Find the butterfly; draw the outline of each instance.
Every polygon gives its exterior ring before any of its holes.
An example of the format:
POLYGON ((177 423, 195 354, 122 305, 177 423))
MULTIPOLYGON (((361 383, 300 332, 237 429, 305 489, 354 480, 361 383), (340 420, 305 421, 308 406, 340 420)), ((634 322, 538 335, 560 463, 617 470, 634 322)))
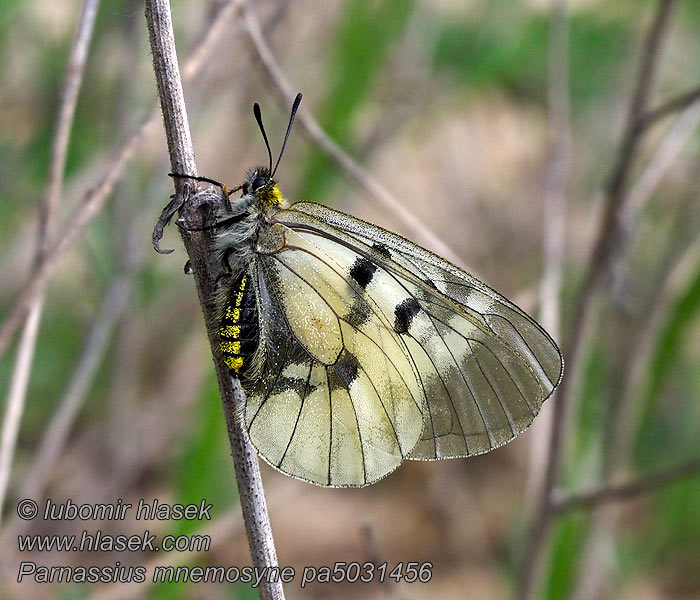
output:
POLYGON ((402 237, 377 226, 316 203, 298 202, 289 206, 274 179, 302 96, 296 95, 282 148, 274 166, 258 103, 252 109, 268 150, 269 166, 248 170, 244 183, 233 190, 210 178, 171 174, 217 185, 227 201, 224 213, 217 218, 214 248, 226 273, 220 284, 217 321, 218 349, 233 378, 239 378, 248 396, 240 416, 256 452, 275 469, 296 478, 327 487, 362 487, 376 482, 395 470, 405 460, 432 460, 479 455, 505 444, 527 429, 562 378, 563 360, 556 343, 538 323, 510 301, 458 267, 402 237))

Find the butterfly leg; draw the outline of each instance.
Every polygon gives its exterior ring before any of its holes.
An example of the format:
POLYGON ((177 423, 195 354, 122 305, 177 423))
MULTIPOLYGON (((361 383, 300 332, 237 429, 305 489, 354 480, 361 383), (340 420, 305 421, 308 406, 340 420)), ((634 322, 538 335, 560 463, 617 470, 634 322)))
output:
POLYGON ((188 179, 196 181, 201 182, 209 183, 218 187, 225 193, 228 195, 230 195, 225 184, 213 179, 201 176, 195 176, 187 174, 183 174, 171 172, 167 175, 173 178, 188 179))
POLYGON ((181 230, 190 232, 197 231, 203 231, 217 228, 220 224, 220 217, 230 213, 230 206, 228 202, 228 195, 225 187, 215 191, 211 187, 206 189, 197 191, 190 199, 184 208, 185 213, 175 222, 181 230), (190 226, 190 222, 198 223, 190 226))
POLYGON ((230 190, 229 191, 225 184, 213 179, 201 176, 195 176, 186 174, 172 173, 167 174, 174 178, 181 178, 194 180, 200 182, 204 182, 209 183, 218 187, 228 196, 230 196, 234 193, 242 189, 243 185, 240 185, 230 190))
POLYGON ((163 235, 164 229, 170 222, 174 214, 181 208, 183 203, 182 199, 177 198, 175 194, 170 196, 170 201, 164 208, 152 232, 152 243, 155 250, 161 254, 168 254, 173 252, 173 249, 162 249, 160 246, 160 241, 163 235))
MULTIPOLYGON (((154 249, 161 254, 168 254, 173 252, 173 249, 161 249, 160 244, 165 228, 170 222, 175 214, 183 209, 184 199, 182 195, 174 194, 170 196, 170 201, 164 208, 154 227, 152 234, 152 241, 154 249)), ((211 218, 211 205, 215 203, 211 201, 211 195, 205 192, 196 194, 193 199, 194 203, 193 209, 196 210, 203 204, 209 205, 209 214, 205 220, 207 224, 204 229, 214 228, 215 224, 210 226, 211 218), (202 200, 202 196, 207 196, 207 199, 202 200)), ((209 178, 173 173, 169 173, 170 177, 189 179, 210 183, 220 188, 227 198, 230 194, 225 185, 219 182, 209 178)), ((185 227, 182 223, 182 219, 178 219, 177 224, 179 228, 189 231, 196 231, 201 229, 185 227)), ((217 202, 221 204, 220 197, 217 202)))

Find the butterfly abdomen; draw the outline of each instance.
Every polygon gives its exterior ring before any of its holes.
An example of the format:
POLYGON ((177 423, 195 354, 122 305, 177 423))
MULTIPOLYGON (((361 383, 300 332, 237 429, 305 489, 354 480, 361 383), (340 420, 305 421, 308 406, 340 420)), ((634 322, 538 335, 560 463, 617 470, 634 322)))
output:
POLYGON ((249 276, 244 272, 233 284, 228 301, 221 318, 218 332, 220 340, 219 348, 232 375, 237 376, 244 373, 250 365, 251 358, 258 346, 259 340, 259 331, 256 299, 254 286, 251 284, 249 276))

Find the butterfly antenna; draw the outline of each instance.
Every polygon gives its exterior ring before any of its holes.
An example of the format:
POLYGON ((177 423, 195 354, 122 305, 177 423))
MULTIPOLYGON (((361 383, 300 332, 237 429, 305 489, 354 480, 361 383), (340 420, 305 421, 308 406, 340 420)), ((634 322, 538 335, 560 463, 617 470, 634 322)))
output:
POLYGON ((258 125, 263 137, 267 149, 269 161, 269 170, 272 171, 272 154, 270 146, 263 124, 262 119, 260 105, 256 102, 253 106, 253 112, 258 125))
POLYGON ((292 106, 289 123, 283 143, 277 161, 273 170, 271 176, 274 176, 279 164, 285 149, 292 127, 298 108, 302 99, 302 94, 298 93, 296 96, 292 106))

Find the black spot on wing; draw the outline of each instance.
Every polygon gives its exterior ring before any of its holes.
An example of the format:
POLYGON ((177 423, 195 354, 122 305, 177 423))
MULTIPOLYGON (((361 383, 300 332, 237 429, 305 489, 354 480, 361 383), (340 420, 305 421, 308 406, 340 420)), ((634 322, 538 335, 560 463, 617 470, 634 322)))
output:
POLYGON ((344 389, 348 390, 353 381, 357 378, 359 367, 359 363, 356 357, 346 350, 343 350, 335 364, 327 368, 328 374, 328 380, 331 390, 344 389))
POLYGON ((353 302, 353 304, 347 314, 342 317, 351 327, 358 328, 366 322, 372 315, 370 307, 367 302, 359 301, 353 302))
POLYGON ((358 257, 350 270, 350 275, 358 284, 358 285, 364 289, 369 285, 377 269, 376 265, 366 258, 362 257, 358 257))
POLYGON ((372 248, 379 254, 388 259, 392 258, 391 257, 391 253, 387 246, 381 243, 376 242, 372 244, 372 248))
POLYGON ((280 390, 287 389, 293 391, 302 399, 311 394, 318 386, 309 384, 307 377, 289 377, 282 375, 277 381, 276 388, 280 390))
POLYGON ((404 300, 395 307, 395 314, 394 331, 400 334, 407 333, 413 319, 420 310, 420 306, 415 298, 411 297, 404 300))

